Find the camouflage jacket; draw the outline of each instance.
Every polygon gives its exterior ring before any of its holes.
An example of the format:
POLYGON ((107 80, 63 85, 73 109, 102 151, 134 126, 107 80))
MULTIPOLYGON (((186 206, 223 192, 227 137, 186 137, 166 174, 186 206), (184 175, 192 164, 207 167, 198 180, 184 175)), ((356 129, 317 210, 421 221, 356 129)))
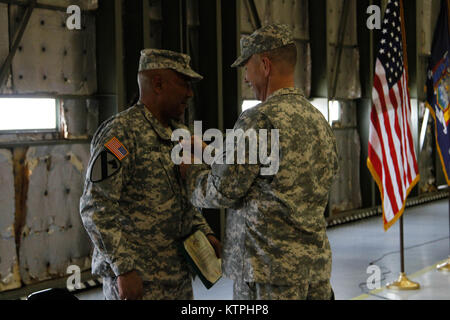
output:
MULTIPOLYGON (((213 233, 200 212, 191 205, 187 199, 186 189, 180 177, 178 169, 171 160, 170 154, 173 147, 171 140, 172 129, 182 127, 172 122, 171 128, 164 128, 145 106, 138 104, 105 121, 98 129, 91 143, 91 158, 85 181, 84 191, 80 201, 80 211, 83 223, 94 245, 92 264, 92 274, 113 277, 135 269, 139 272, 144 281, 177 281, 189 275, 188 267, 178 248, 179 240, 199 228, 206 234, 213 233), (91 182, 91 173, 94 168, 97 157, 106 150, 105 144, 115 137, 118 141, 126 157, 113 158, 109 153, 110 162, 119 170, 112 175, 98 182, 91 182)), ((105 167, 106 172, 112 168, 105 167)))
MULTIPOLYGON (((334 134, 322 114, 306 100, 299 90, 294 88, 285 88, 276 91, 263 103, 242 113, 235 125, 234 129, 279 129, 279 164, 278 173, 271 175, 261 175, 259 164, 217 164, 217 157, 209 168, 205 165, 191 166, 187 172, 188 189, 191 201, 196 207, 227 207, 226 228, 226 235, 224 243, 223 268, 224 274, 233 279, 243 277, 244 281, 267 283, 282 285, 292 285, 306 279, 315 280, 325 280, 330 278, 331 268, 331 251, 326 232, 326 224, 324 213, 327 204, 330 187, 338 169, 337 149, 334 134)), ((224 151, 217 156, 225 158, 224 151)))

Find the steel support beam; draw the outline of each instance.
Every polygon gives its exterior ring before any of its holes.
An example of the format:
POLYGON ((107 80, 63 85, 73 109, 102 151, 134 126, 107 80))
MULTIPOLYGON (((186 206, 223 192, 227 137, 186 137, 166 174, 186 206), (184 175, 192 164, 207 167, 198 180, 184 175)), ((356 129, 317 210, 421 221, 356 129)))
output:
POLYGON ((5 61, 2 65, 0 72, 0 88, 2 87, 7 77, 13 59, 21 41, 26 28, 30 19, 32 13, 36 5, 36 0, 30 0, 27 7, 23 18, 14 36, 12 45, 9 53, 5 61))
POLYGON ((162 49, 170 50, 178 52, 186 52, 187 45, 186 38, 186 7, 185 1, 177 0, 165 0, 161 2, 162 18, 163 16, 162 27, 162 49))
POLYGON ((327 68, 327 64, 322 62, 327 61, 326 20, 326 0, 316 0, 314 1, 309 1, 309 17, 315 17, 310 19, 309 20, 310 39, 311 51, 311 56, 313 57, 311 61, 311 67, 313 71, 311 75, 311 97, 321 97, 326 98, 328 95, 327 68))
POLYGON ((116 32, 115 25, 115 1, 100 1, 98 9, 96 13, 96 55, 97 83, 98 93, 94 96, 99 102, 99 123, 103 123, 102 122, 118 112, 117 77, 116 73, 118 61, 121 57, 116 57, 116 32))
POLYGON ((126 97, 124 73, 124 67, 123 60, 124 56, 123 41, 123 0, 114 0, 115 36, 115 60, 116 82, 117 104, 119 112, 123 111, 125 107, 126 103, 126 97))
POLYGON ((334 73, 333 74, 332 87, 330 99, 331 100, 335 99, 337 86, 337 81, 339 73, 340 64, 343 47, 344 38, 346 30, 347 21, 349 13, 349 0, 344 0, 339 25, 338 34, 338 38, 336 46, 337 52, 335 56, 335 60, 333 64, 334 73))
POLYGON ((255 25, 256 29, 258 29, 262 27, 261 21, 259 16, 258 13, 254 0, 247 0, 250 14, 251 14, 251 18, 255 25))
POLYGON ((144 26, 143 19, 141 19, 143 10, 143 3, 148 1, 136 0, 127 0, 123 2, 123 34, 126 35, 123 39, 123 54, 124 76, 125 96, 126 106, 127 108, 139 100, 139 91, 137 81, 138 68, 140 56, 140 52, 144 47, 144 26))

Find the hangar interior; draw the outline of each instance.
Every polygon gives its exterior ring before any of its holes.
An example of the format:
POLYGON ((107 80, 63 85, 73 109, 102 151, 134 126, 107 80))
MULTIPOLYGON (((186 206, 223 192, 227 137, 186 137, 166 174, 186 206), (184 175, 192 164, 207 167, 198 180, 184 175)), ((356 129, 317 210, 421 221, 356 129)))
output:
MULTIPOLYGON (((298 52, 295 83, 329 121, 337 140, 341 171, 333 184, 325 214, 333 253, 333 284, 337 299, 363 298, 406 299, 423 298, 450 299, 449 275, 436 282, 444 285, 433 295, 372 294, 361 286, 367 277, 366 267, 386 252, 397 252, 389 257, 390 275, 383 270, 384 281, 396 276, 398 269, 398 226, 383 232, 379 191, 366 166, 374 66, 381 31, 367 29, 368 6, 377 5, 383 13, 387 0, 49 0, 0 0, 0 119, 16 111, 19 124, 0 122, 0 299, 19 299, 35 291, 50 287, 65 287, 69 266, 76 265, 81 269, 85 295, 80 298, 101 298, 99 280, 90 276, 91 243, 82 225, 79 213, 79 203, 88 161, 90 140, 98 126, 106 119, 132 105, 138 98, 137 74, 140 49, 157 48, 187 53, 192 57, 191 65, 206 79, 193 86, 195 93, 185 117, 185 123, 192 127, 194 120, 203 120, 203 130, 232 128, 240 113, 252 103, 253 93, 243 80, 242 69, 229 68, 239 53, 239 38, 273 22, 285 23, 292 28, 298 52), (67 10, 73 4, 79 8, 81 25, 71 29, 76 11, 67 10), (51 119, 50 123, 39 123, 39 114, 51 119), (36 120, 24 125, 26 115, 36 120)), ((434 121, 425 107, 425 86, 427 64, 440 5, 440 0, 404 0, 413 135, 421 179, 409 196, 405 213, 405 235, 407 272, 414 274, 448 257, 449 192, 435 144, 434 121)), ((229 284, 225 279, 208 292, 196 282, 196 299, 229 299, 229 284)), ((207 210, 202 211, 217 234, 222 236, 226 210, 207 210)))

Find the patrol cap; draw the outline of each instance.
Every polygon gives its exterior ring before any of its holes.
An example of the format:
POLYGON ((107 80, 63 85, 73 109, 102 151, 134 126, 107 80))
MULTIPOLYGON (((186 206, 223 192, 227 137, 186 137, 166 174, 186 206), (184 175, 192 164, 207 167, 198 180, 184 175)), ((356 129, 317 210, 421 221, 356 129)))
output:
POLYGON ((145 49, 141 51, 138 71, 150 70, 159 69, 171 69, 180 73, 188 77, 193 81, 198 81, 203 79, 203 77, 191 69, 190 64, 190 56, 180 53, 172 51, 159 49, 145 49))
POLYGON ((294 43, 292 32, 288 26, 284 24, 271 24, 263 27, 257 30, 249 36, 242 36, 240 42, 241 50, 241 54, 231 66, 232 67, 240 67, 244 65, 252 55, 268 51, 294 43))

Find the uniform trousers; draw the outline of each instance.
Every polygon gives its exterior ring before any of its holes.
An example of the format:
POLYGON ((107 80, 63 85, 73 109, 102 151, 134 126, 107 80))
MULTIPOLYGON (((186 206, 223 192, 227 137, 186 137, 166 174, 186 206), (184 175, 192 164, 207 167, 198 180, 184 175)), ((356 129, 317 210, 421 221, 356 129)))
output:
MULTIPOLYGON (((163 281, 159 282, 143 282, 143 288, 144 292, 143 296, 143 300, 193 300, 193 292, 191 279, 190 277, 179 282, 173 283, 163 281)), ((103 292, 106 300, 120 300, 117 282, 117 277, 103 277, 103 292)))
POLYGON ((329 280, 313 282, 308 280, 302 281, 296 285, 276 285, 268 283, 247 282, 242 279, 233 282, 233 299, 236 300, 334 300, 334 294, 329 280))

